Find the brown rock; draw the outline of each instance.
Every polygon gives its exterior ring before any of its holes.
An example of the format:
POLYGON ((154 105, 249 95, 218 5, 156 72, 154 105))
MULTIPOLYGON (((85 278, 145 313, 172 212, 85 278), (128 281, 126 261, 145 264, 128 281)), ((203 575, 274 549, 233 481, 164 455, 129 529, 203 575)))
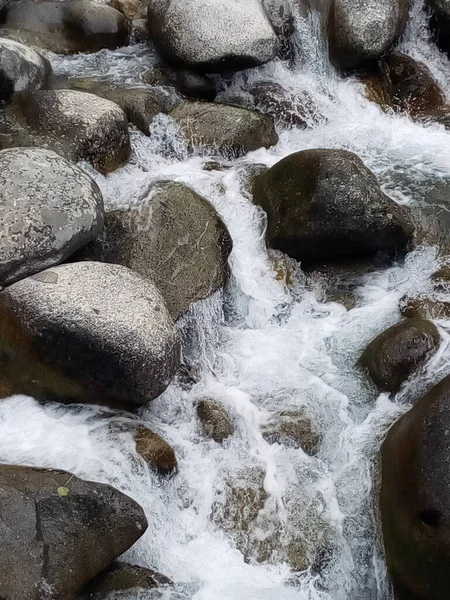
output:
POLYGON ((173 449, 162 437, 141 425, 136 428, 134 435, 136 443, 136 450, 148 464, 162 475, 166 475, 172 473, 177 470, 177 462, 175 453, 173 449))
POLYGON ((317 451, 321 438, 315 426, 310 418, 301 410, 283 411, 272 417, 269 422, 264 425, 262 431, 264 439, 272 444, 276 443, 293 448, 302 448, 306 454, 314 455, 317 451))
POLYGON ((399 304, 402 315, 408 318, 426 318, 435 320, 438 319, 445 319, 450 318, 450 302, 434 299, 426 296, 412 297, 405 296, 401 299, 399 304))
POLYGON ((232 435, 234 430, 230 419, 224 407, 218 402, 206 400, 202 400, 198 402, 196 409, 198 417, 202 424, 204 433, 218 443, 222 443, 226 439, 232 435))

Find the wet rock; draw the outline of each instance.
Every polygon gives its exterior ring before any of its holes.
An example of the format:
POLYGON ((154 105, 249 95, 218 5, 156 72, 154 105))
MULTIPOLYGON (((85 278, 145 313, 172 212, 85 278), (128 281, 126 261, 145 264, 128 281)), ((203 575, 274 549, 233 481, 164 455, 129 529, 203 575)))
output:
POLYGON ((74 600, 82 587, 139 539, 147 528, 147 522, 143 511, 137 503, 111 486, 82 480, 64 471, 8 465, 0 465, 0 530, 2 542, 0 550, 0 572, 8 575, 0 577, 0 596, 6 600, 30 600, 36 598, 57 598, 63 600, 74 600))
POLYGON ((40 146, 54 150, 69 160, 77 161, 86 160, 102 173, 106 174, 114 170, 127 161, 130 154, 130 141, 126 116, 119 106, 108 100, 83 92, 68 90, 39 90, 32 93, 21 94, 7 107, 6 112, 9 128, 15 133, 13 144, 17 146, 40 146))
POLYGON ((111 594, 117 594, 123 592, 136 592, 139 590, 147 590, 169 586, 172 583, 170 579, 148 568, 119 561, 115 561, 109 568, 93 579, 83 591, 81 595, 81 600, 107 600, 111 598, 111 594))
POLYGON ((431 11, 432 16, 430 24, 432 29, 436 35, 436 40, 440 48, 448 53, 450 50, 450 5, 448 0, 426 0, 426 5, 431 11))
POLYGON ((37 52, 30 48, 17 42, 0 37, 0 103, 6 103, 10 101, 17 92, 30 91, 42 88, 46 86, 51 70, 51 66, 49 62, 37 52))
POLYGON ((113 49, 127 44, 129 39, 128 25, 126 19, 120 12, 109 6, 92 1, 80 0, 69 0, 71 2, 18 0, 10 3, 6 8, 2 26, 0 28, 0 34, 26 44, 43 48, 61 54, 69 54, 81 52, 96 52, 104 48, 113 49))
POLYGON ((87 261, 57 266, 13 284, 0 294, 0 371, 13 387, 16 393, 24 393, 37 399, 100 404, 132 408, 148 403, 164 391, 178 368, 180 351, 177 334, 160 292, 152 282, 121 266, 87 261))
POLYGON ((185 140, 193 147, 205 147, 216 151, 228 157, 236 157, 244 155, 248 152, 264 147, 268 148, 278 143, 278 138, 273 121, 269 116, 242 108, 215 103, 192 102, 183 103, 171 113, 171 117, 176 121, 185 140))
POLYGON ((275 57, 278 47, 276 35, 258 0, 247 0, 243 2, 236 0, 176 0, 151 0, 148 10, 148 20, 149 30, 156 47, 164 59, 176 66, 185 67, 207 72, 215 72, 244 69, 268 62, 275 57))
POLYGON ((143 426, 138 426, 134 432, 134 436, 136 443, 136 450, 149 465, 162 475, 167 475, 177 470, 177 459, 173 448, 160 436, 154 432, 143 426))
POLYGON ((131 20, 136 19, 140 17, 143 11, 143 4, 142 0, 111 0, 110 3, 111 7, 122 13, 127 19, 131 20))
POLYGON ((103 199, 98 186, 88 175, 53 152, 35 148, 29 149, 17 149, 0 151, 0 221, 2 225, 0 232, 0 288, 63 261, 98 235, 103 226, 103 199))
POLYGON ((450 489, 448 485, 448 458, 450 451, 450 377, 446 377, 420 400, 391 427, 382 447, 382 474, 380 496, 381 518, 387 567, 396 593, 396 597, 407 600, 415 598, 426 600, 446 600, 450 583, 450 550, 448 542, 450 534, 450 489))
POLYGON ((370 376, 377 386, 383 391, 397 392, 401 386, 412 374, 425 365, 427 361, 438 349, 440 342, 440 335, 436 326, 431 322, 425 319, 414 318, 403 321, 389 328, 371 342, 361 356, 360 362, 368 371, 370 376))
POLYGON ((206 400, 200 400, 196 405, 197 414, 201 423, 205 434, 216 442, 221 443, 233 434, 234 429, 226 409, 218 402, 206 400))
POLYGON ((433 115, 445 107, 446 103, 445 95, 425 65, 400 52, 393 52, 378 61, 378 75, 366 77, 366 83, 369 87, 369 98, 377 102, 385 109, 389 107, 398 112, 404 112, 415 118, 433 115))
POLYGON ((326 260, 335 261, 343 257, 358 257, 382 252, 392 254, 405 251, 414 231, 413 222, 408 212, 383 193, 374 175, 355 154, 341 150, 318 149, 298 152, 283 159, 265 173, 256 178, 253 191, 254 202, 261 205, 268 215, 267 242, 270 247, 278 249, 292 257, 305 263, 313 263, 326 260))
POLYGON ((264 439, 271 444, 277 443, 290 448, 302 448, 306 454, 313 455, 316 453, 320 442, 320 436, 310 417, 307 416, 304 411, 300 410, 296 411, 292 410, 282 412, 272 416, 268 422, 263 425, 262 432, 264 439))
POLYGON ((149 42, 149 36, 147 24, 147 21, 144 17, 139 19, 134 19, 131 23, 131 32, 130 36, 131 40, 131 44, 136 43, 145 43, 149 42))
POLYGON ((450 302, 424 295, 425 296, 411 297, 405 296, 400 301, 399 305, 402 315, 410 319, 423 318, 427 318, 436 320, 441 319, 446 319, 450 318, 450 302))
POLYGON ((226 284, 228 280, 228 259, 232 246, 229 233, 219 215, 208 201, 183 184, 172 182, 160 182, 151 187, 144 204, 137 207, 105 213, 105 229, 95 242, 84 249, 79 257, 105 261, 124 265, 155 282, 164 297, 171 314, 175 320, 188 309, 191 303, 207 297, 226 284))
POLYGON ((410 4, 409 0, 348 0, 335 0, 331 4, 331 8, 328 18, 328 39, 330 60, 337 69, 348 71, 362 68, 376 60, 387 50, 401 34, 406 24, 410 4))
POLYGON ((216 96, 216 87, 213 81, 205 75, 200 73, 196 73, 188 70, 182 70, 176 72, 176 87, 185 97, 204 100, 212 102, 216 96))

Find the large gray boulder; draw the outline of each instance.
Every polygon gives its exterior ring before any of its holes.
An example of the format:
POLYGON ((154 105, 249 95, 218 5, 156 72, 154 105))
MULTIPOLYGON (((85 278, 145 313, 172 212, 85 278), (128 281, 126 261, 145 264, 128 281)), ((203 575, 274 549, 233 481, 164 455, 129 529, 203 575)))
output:
POLYGON ((239 70, 266 63, 275 57, 278 46, 277 37, 265 13, 259 0, 171 0, 151 0, 148 9, 148 25, 151 36, 158 50, 164 58, 175 65, 210 72, 218 72, 226 70, 239 70))
POLYGON ((102 404, 114 406, 134 407, 148 403, 164 391, 178 368, 180 348, 173 321, 159 291, 154 284, 123 266, 86 261, 54 267, 13 284, 0 294, 0 372, 11 392, 28 394, 38 399, 102 404))
POLYGON ((383 193, 374 175, 354 153, 341 150, 315 149, 294 153, 283 159, 266 172, 255 178, 253 199, 267 212, 268 222, 266 237, 268 245, 284 252, 290 256, 305 263, 334 260, 345 257, 356 257, 374 254, 380 251, 389 254, 405 251, 414 231, 413 222, 407 210, 397 204, 383 193))
POLYGON ((402 33, 406 23, 410 4, 410 0, 332 0, 327 22, 330 59, 334 66, 341 70, 355 70, 377 60, 394 42, 402 33))
POLYGON ((404 600, 447 600, 450 586, 450 491, 448 466, 450 451, 450 377, 446 377, 420 400, 391 427, 382 447, 382 463, 380 501, 381 515, 386 561, 395 592, 395 597, 404 600))
POLYGON ((16 92, 31 91, 44 87, 47 83, 51 70, 50 63, 37 52, 23 44, 4 38, 0 38, 0 103, 5 103, 10 101, 16 92))
POLYGON ((53 152, 35 148, 18 148, 0 151, 0 254, 0 287, 4 286, 61 262, 94 238, 101 231, 103 224, 103 199, 98 186, 88 175, 53 152))
POLYGON ((61 54, 68 54, 82 52, 96 52, 104 48, 113 49, 127 44, 129 39, 129 33, 126 19, 120 12, 109 6, 94 1, 84 0, 70 0, 69 2, 51 1, 16 0, 8 4, 2 16, 2 25, 0 29, 0 33, 21 42, 46 49, 61 54))
POLYGON ((21 94, 7 107, 5 112, 9 129, 14 133, 12 144, 22 146, 40 146, 54 150, 69 160, 75 161, 84 160, 88 161, 103 174, 111 172, 127 161, 131 151, 127 119, 125 114, 117 104, 89 93, 69 90, 39 90, 32 93, 21 94))
POLYGON ((5 600, 35 600, 39 598, 51 600, 74 600, 83 586, 108 566, 139 539, 147 528, 147 522, 143 511, 137 503, 111 486, 82 480, 64 471, 7 465, 0 465, 0 597, 5 600))
POLYGON ((164 298, 172 317, 176 320, 193 302, 206 298, 228 282, 228 259, 232 246, 230 235, 219 215, 207 200, 183 184, 172 182, 161 182, 151 188, 148 203, 134 208, 122 209, 106 213, 104 229, 95 241, 82 250, 78 257, 104 261, 124 265, 156 283, 164 298))
POLYGON ((182 135, 191 148, 205 147, 231 158, 240 156, 263 147, 267 148, 277 144, 278 138, 272 117, 258 112, 239 107, 216 103, 190 101, 182 104, 169 114, 176 121, 182 135))

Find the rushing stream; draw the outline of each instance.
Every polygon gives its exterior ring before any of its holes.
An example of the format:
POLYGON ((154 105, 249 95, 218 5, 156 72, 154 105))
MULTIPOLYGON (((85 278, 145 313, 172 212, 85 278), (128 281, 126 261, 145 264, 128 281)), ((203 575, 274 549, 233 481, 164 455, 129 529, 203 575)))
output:
MULTIPOLYGON (((307 278, 297 266, 294 270, 294 285, 288 288, 274 277, 274 267, 264 245, 264 216, 243 190, 244 165, 263 163, 270 166, 293 151, 310 148, 342 148, 355 152, 376 173, 386 192, 398 202, 420 207, 425 186, 450 174, 450 134, 443 126, 414 124, 408 117, 386 114, 364 97, 362 84, 353 78, 342 79, 332 70, 319 37, 318 15, 311 11, 307 16, 296 15, 297 43, 294 65, 275 61, 264 67, 235 75, 217 98, 225 100, 243 92, 251 82, 273 80, 299 98, 312 97, 315 106, 309 129, 280 130, 280 143, 273 149, 256 151, 218 171, 202 170, 211 156, 189 156, 168 116, 161 115, 151 124, 151 137, 132 130, 133 154, 129 164, 105 178, 89 168, 101 188, 108 207, 139 203, 154 180, 167 179, 185 182, 210 200, 223 218, 235 243, 230 261, 232 276, 228 289, 195 306, 180 325, 184 333, 197 341, 185 359, 196 364, 200 374, 191 386, 178 381, 138 416, 176 449, 180 472, 170 479, 160 479, 139 460, 130 434, 119 426, 132 416, 95 407, 41 406, 29 397, 16 396, 2 402, 0 413, 0 461, 64 468, 84 478, 110 483, 136 499, 145 508, 150 528, 127 557, 167 575, 177 584, 163 593, 166 599, 225 600, 369 600, 390 598, 375 526, 376 459, 380 443, 390 423, 430 384, 448 373, 448 323, 441 321, 442 346, 418 381, 410 381, 395 398, 379 394, 356 364, 363 347, 377 334, 400 319, 398 301, 407 291, 426 290, 436 262, 436 248, 422 247, 409 254, 404 263, 364 275, 353 285, 354 307, 327 301, 322 278, 307 278), (299 450, 265 442, 260 427, 274 413, 303 407, 316 423, 322 439, 318 454, 312 457, 299 450), (226 527, 226 507, 221 502, 230 484, 259 494, 262 485, 265 499, 249 535, 250 556, 245 560, 226 527), (203 397, 220 400, 232 416, 236 433, 222 446, 202 437, 193 402, 203 397), (286 560, 286 548, 302 539, 310 554, 316 549, 312 568, 295 573, 286 560), (267 550, 267 559, 259 564, 256 559, 260 550, 267 550)), ((138 74, 157 59, 140 45, 86 56, 51 57, 55 72, 75 76, 93 75, 119 82, 138 82, 138 74)), ((426 63, 450 99, 450 64, 430 41, 421 0, 416 0, 400 50, 426 63)), ((132 600, 154 598, 154 592, 145 592, 132 600)))

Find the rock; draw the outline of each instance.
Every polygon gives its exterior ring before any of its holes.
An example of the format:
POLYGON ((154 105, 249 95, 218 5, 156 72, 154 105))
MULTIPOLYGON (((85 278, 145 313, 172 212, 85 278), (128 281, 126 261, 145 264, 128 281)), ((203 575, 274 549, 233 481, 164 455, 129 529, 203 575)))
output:
POLYGON ((185 97, 204 100, 212 102, 216 96, 216 87, 213 81, 205 75, 203 74, 187 70, 181 70, 176 73, 176 87, 185 97))
POLYGON ((133 408, 150 402, 164 391, 178 368, 180 348, 174 325, 159 291, 152 282, 121 266, 86 261, 78 263, 60 265, 13 284, 0 294, 0 371, 16 392, 32 396, 39 400, 90 403, 133 408))
POLYGON ((20 95, 5 109, 10 128, 15 132, 14 145, 47 147, 56 151, 69 160, 77 161, 82 160, 88 161, 103 174, 111 172, 127 161, 130 154, 130 141, 126 116, 119 106, 105 99, 83 92, 67 90, 39 90, 32 93, 20 95))
POLYGON ((277 37, 266 16, 259 0, 193 0, 151 0, 148 10, 148 20, 149 30, 156 47, 164 59, 176 66, 208 72, 234 71, 251 67, 268 62, 274 58, 278 48, 277 37))
POLYGON ((383 193, 374 175, 355 154, 341 150, 316 149, 297 152, 283 159, 266 172, 255 179, 253 194, 254 201, 262 206, 268 215, 267 242, 270 247, 277 249, 306 264, 326 260, 334 261, 343 257, 356 257, 374 254, 379 251, 391 254, 405 251, 414 231, 413 222, 408 212, 383 193))
POLYGON ((127 19, 131 20, 139 18, 142 13, 143 8, 143 4, 142 0, 111 0, 110 3, 111 7, 117 10, 123 14, 127 19))
POLYGON ((226 284, 228 280, 228 259, 232 246, 231 239, 223 221, 209 202, 182 183, 160 182, 151 187, 144 205, 110 212, 105 214, 105 228, 96 241, 84 249, 79 257, 121 264, 154 281, 164 297, 168 308, 175 321, 192 303, 207 297, 226 284))
POLYGON ((450 550, 448 542, 450 534, 450 489, 448 485, 448 457, 450 453, 450 377, 446 377, 420 400, 392 426, 382 446, 381 459, 381 475, 380 506, 386 561, 396 596, 402 599, 447 600, 450 582, 450 550))
POLYGON ((80 600, 106 600, 111 598, 111 594, 116 594, 122 592, 131 592, 139 590, 148 590, 167 586, 172 583, 170 579, 148 568, 119 561, 115 561, 112 565, 91 581, 84 589, 80 600))
POLYGON ((410 0, 350 0, 334 0, 331 4, 331 8, 328 18, 328 39, 330 60, 337 69, 347 71, 359 69, 366 66, 375 61, 386 52, 389 48, 402 33, 406 23, 410 4, 410 0))
POLYGON ((393 52, 378 61, 378 77, 372 75, 365 79, 366 83, 369 87, 369 98, 377 102, 385 109, 389 107, 398 112, 404 112, 415 118, 431 116, 440 111, 446 106, 445 96, 440 87, 424 64, 416 61, 410 57, 399 52, 393 52))
POLYGON ((234 429, 226 409, 218 402, 207 400, 200 400, 197 404, 196 409, 198 417, 202 425, 205 436, 212 438, 216 443, 221 443, 233 434, 234 429))
POLYGON ((46 86, 51 70, 51 66, 48 60, 32 49, 24 45, 14 41, 3 38, 0 38, 0 103, 6 103, 10 101, 17 92, 32 91, 46 86))
POLYGON ((278 143, 278 138, 273 121, 269 116, 242 108, 215 103, 186 102, 171 112, 171 117, 176 121, 184 138, 192 147, 205 146, 229 157, 238 157, 262 147, 270 147, 278 143))
POLYGON ((131 31, 130 36, 131 40, 131 44, 136 43, 149 43, 149 36, 147 24, 147 21, 144 17, 139 19, 134 19, 131 23, 131 31))
POLYGON ((306 454, 312 455, 316 454, 321 438, 315 426, 310 418, 301 410, 285 411, 272 416, 268 422, 262 427, 262 433, 265 440, 271 444, 277 443, 292 448, 302 448, 306 454))
POLYGON ((0 531, 2 542, 0 550, 0 596, 5 600, 33 600, 37 598, 54 598, 60 600, 74 600, 82 587, 139 539, 147 528, 147 522, 143 511, 137 503, 109 485, 85 481, 63 471, 8 465, 0 465, 0 531))
POLYGON ((183 100, 176 93, 168 94, 163 90, 156 88, 151 89, 140 87, 116 87, 111 84, 94 79, 86 78, 74 78, 67 80, 53 80, 52 85, 55 89, 66 88, 96 95, 118 105, 123 111, 129 121, 145 134, 149 135, 149 127, 155 116, 161 113, 168 113, 176 107, 183 100))
POLYGON ((420 318, 427 318, 436 320, 441 319, 446 319, 450 318, 450 302, 426 296, 412 297, 405 296, 400 301, 400 309, 403 316, 413 319, 420 318))
POLYGON ((97 235, 103 227, 103 199, 98 186, 88 175, 53 152, 35 148, 19 149, 0 151, 0 221, 2 225, 0 232, 0 288, 63 261, 97 235))
POLYGON ((436 40, 441 49, 448 53, 450 50, 450 4, 448 0, 427 0, 426 3, 427 7, 431 10, 432 17, 430 22, 431 28, 436 33, 436 40))
POLYGON ((69 54, 81 52, 96 52, 104 48, 111 49, 126 45, 129 39, 128 25, 126 19, 120 12, 109 6, 92 1, 80 0, 69 0, 71 2, 18 0, 10 3, 6 9, 0 33, 21 42, 46 49, 59 54, 69 54))
POLYGON ((432 355, 436 353, 440 344, 440 335, 436 326, 431 322, 425 319, 414 318, 402 321, 389 328, 374 339, 368 346, 361 356, 360 362, 366 368, 375 384, 383 391, 397 392, 405 381, 415 372, 422 367, 432 355))
POLYGON ((162 475, 167 475, 177 470, 177 462, 175 453, 173 449, 162 437, 143 426, 138 426, 135 431, 134 435, 136 443, 136 450, 149 465, 162 475))

